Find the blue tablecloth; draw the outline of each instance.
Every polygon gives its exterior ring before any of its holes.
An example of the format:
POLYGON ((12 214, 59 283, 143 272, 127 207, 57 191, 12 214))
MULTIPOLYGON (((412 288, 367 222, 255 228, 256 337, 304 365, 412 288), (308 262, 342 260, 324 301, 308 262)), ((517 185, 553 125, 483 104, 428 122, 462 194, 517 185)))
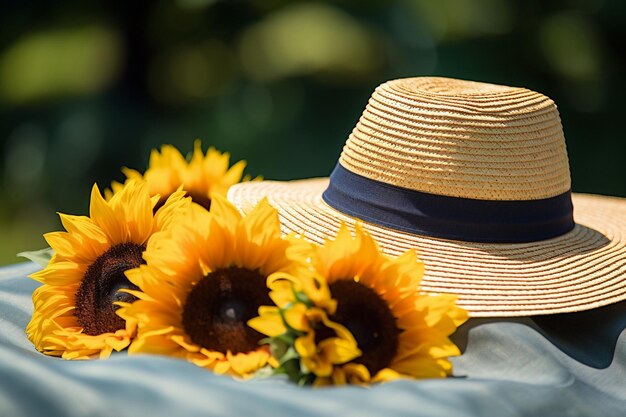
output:
POLYGON ((420 381, 399 381, 369 388, 349 387, 322 389, 303 389, 277 379, 242 382, 212 374, 184 361, 154 356, 127 357, 123 352, 105 361, 71 362, 45 356, 36 352, 25 336, 24 330, 32 311, 31 293, 38 284, 25 277, 39 267, 27 263, 0 268, 0 416, 151 416, 334 416, 338 415, 373 416, 491 416, 495 417, 520 416, 593 416, 626 417, 626 334, 623 317, 616 321, 616 310, 604 310, 605 320, 596 317, 597 326, 578 332, 582 345, 577 346, 576 323, 584 324, 602 311, 584 315, 563 316, 561 327, 555 318, 539 318, 534 324, 506 321, 472 320, 458 335, 459 343, 466 346, 464 354, 454 360, 456 378, 420 381), (604 321, 612 323, 612 331, 598 332, 604 321), (601 335, 605 340, 600 344, 593 335, 601 335), (610 363, 606 368, 597 369, 603 362, 610 363))

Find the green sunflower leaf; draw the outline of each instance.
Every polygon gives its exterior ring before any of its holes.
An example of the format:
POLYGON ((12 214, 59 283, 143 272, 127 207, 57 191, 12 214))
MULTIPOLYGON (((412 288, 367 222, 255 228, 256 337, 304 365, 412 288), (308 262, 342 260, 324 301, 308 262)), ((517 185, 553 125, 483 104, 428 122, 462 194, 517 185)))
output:
POLYGON ((24 258, 36 263, 42 267, 46 267, 51 259, 54 255, 54 251, 51 247, 39 250, 31 251, 26 251, 18 253, 16 256, 24 258))
POLYGON ((299 354, 298 353, 295 349, 295 348, 291 346, 281 355, 279 360, 281 365, 289 361, 294 360, 299 360, 300 358, 299 354))
POLYGON ((305 373, 307 374, 302 374, 300 378, 297 382, 299 386, 305 386, 312 385, 314 382, 316 378, 315 374, 311 373, 305 373))
POLYGON ((282 372, 287 375, 289 379, 293 382, 297 382, 301 379, 302 375, 300 371, 300 365, 299 360, 295 359, 290 359, 292 360, 287 361, 282 364, 280 368, 282 372))
POLYGON ((275 338, 266 338, 261 341, 261 344, 265 344, 269 345, 272 356, 276 358, 280 358, 284 354, 287 349, 287 344, 280 340, 275 338))

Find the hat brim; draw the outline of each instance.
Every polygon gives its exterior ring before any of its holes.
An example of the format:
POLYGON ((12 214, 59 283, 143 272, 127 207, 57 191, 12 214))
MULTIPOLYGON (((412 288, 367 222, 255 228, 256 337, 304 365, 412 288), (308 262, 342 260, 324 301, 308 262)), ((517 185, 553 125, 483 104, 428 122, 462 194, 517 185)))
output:
MULTIPOLYGON (((626 300, 626 199, 575 193, 572 195, 576 227, 567 234, 551 239, 536 242, 515 244, 486 244, 438 239, 401 232, 366 222, 362 222, 386 254, 397 255, 414 248, 425 264, 426 270, 422 283, 422 290, 435 293, 453 293, 459 295, 459 304, 468 310, 473 317, 506 317, 551 314, 582 311, 626 300)), ((342 221, 352 227, 358 220, 335 210, 323 201, 322 194, 328 185, 328 178, 284 182, 268 181, 242 183, 231 187, 227 198, 245 213, 249 211, 265 196, 279 212, 284 233, 295 232, 316 243, 323 243, 326 238, 334 236, 342 221)))

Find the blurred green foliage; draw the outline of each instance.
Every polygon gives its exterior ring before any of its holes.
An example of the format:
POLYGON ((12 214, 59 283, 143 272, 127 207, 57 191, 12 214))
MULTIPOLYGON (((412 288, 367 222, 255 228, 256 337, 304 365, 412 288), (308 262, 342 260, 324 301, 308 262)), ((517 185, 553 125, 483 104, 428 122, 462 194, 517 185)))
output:
POLYGON ((120 166, 145 169, 150 149, 169 142, 188 152, 195 137, 250 163, 247 171, 273 180, 327 175, 375 86, 389 79, 422 75, 436 75, 523 86, 545 93, 558 103, 565 129, 575 191, 626 196, 626 146, 620 122, 624 114, 626 3, 618 0, 526 0, 432 0, 301 2, 282 0, 184 0, 85 2, 66 0, 54 2, 26 0, 6 3, 0 16, 0 264, 16 262, 15 253, 45 246, 41 233, 61 228, 55 212, 86 214, 91 184, 107 187, 111 180, 121 180, 120 166))

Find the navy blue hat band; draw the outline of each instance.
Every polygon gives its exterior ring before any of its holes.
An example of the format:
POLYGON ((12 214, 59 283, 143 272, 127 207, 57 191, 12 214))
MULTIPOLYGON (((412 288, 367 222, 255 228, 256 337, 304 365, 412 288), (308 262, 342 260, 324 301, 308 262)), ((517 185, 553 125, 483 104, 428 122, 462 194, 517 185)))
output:
POLYGON ((570 231, 574 228, 573 211, 570 191, 553 197, 537 200, 482 200, 445 196, 426 193, 395 186, 361 176, 348 170, 338 163, 330 177, 330 185, 323 194, 324 201, 337 210, 352 217, 400 231, 432 237, 472 242, 497 243, 519 243, 537 241, 557 237, 570 231))

